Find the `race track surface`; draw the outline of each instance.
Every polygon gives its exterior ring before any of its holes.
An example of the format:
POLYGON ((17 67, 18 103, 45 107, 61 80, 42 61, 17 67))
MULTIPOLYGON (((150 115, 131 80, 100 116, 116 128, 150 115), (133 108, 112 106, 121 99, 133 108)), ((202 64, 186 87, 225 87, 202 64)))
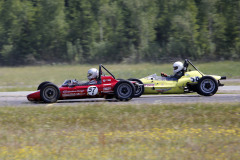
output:
POLYGON ((102 98, 82 99, 66 100, 62 100, 52 104, 38 103, 29 102, 25 96, 32 92, 0 92, 0 105, 1 107, 6 106, 45 106, 68 106, 84 104, 105 104, 105 103, 114 105, 121 104, 165 104, 174 103, 178 104, 189 103, 240 103, 240 86, 230 86, 226 87, 223 87, 217 92, 222 94, 216 94, 213 96, 208 97, 197 95, 199 94, 181 94, 175 95, 177 94, 169 95, 144 95, 139 98, 134 98, 130 101, 126 102, 117 101, 116 99, 108 100, 108 101, 102 98))

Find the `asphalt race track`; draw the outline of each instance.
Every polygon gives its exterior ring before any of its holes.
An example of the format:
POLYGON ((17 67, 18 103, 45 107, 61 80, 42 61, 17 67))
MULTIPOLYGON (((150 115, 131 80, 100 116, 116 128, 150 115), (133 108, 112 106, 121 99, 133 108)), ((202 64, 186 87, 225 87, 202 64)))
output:
POLYGON ((90 104, 101 104, 108 103, 113 105, 130 104, 163 104, 176 103, 180 104, 185 103, 240 103, 240 86, 226 86, 226 87, 219 88, 219 91, 217 92, 222 94, 216 94, 213 96, 208 97, 197 95, 199 94, 181 94, 175 95, 177 94, 169 95, 144 95, 139 98, 134 98, 130 101, 126 102, 117 101, 116 99, 108 100, 108 101, 102 98, 83 99, 67 100, 62 100, 52 104, 38 103, 29 102, 25 96, 32 92, 27 91, 19 92, 0 92, 0 107, 7 106, 20 106, 18 107, 25 106, 63 106, 61 105, 68 106, 76 105, 85 104, 83 105, 90 104))

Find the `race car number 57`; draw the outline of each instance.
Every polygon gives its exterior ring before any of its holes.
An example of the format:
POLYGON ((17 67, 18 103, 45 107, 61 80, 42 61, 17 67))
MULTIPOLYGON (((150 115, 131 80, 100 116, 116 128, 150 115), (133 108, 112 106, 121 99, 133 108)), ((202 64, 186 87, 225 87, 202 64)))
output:
POLYGON ((87 91, 88 95, 94 96, 95 95, 98 93, 98 88, 95 86, 91 86, 89 87, 88 87, 87 91))

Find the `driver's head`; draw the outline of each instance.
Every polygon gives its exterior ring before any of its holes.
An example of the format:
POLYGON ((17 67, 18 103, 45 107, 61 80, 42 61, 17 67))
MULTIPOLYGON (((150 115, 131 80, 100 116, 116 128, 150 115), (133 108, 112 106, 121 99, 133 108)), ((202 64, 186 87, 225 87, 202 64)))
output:
POLYGON ((178 61, 174 63, 173 66, 173 70, 174 74, 175 74, 183 69, 183 63, 178 61))
POLYGON ((98 70, 95 68, 91 68, 93 69, 89 69, 87 74, 87 78, 90 80, 95 79, 97 79, 99 71, 98 73, 98 70))

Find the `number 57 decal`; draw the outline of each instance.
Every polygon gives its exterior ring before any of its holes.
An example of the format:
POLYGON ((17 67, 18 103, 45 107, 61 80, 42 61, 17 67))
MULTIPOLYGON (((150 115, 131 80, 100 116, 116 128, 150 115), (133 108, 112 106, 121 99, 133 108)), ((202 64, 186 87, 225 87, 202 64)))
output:
POLYGON ((98 92, 98 88, 95 86, 91 86, 89 87, 88 87, 87 91, 88 95, 93 96, 95 96, 98 92))

